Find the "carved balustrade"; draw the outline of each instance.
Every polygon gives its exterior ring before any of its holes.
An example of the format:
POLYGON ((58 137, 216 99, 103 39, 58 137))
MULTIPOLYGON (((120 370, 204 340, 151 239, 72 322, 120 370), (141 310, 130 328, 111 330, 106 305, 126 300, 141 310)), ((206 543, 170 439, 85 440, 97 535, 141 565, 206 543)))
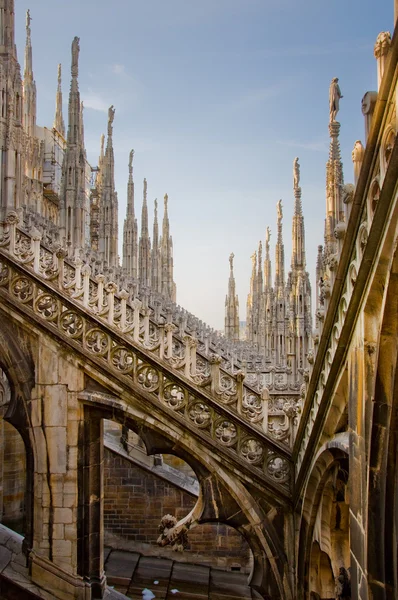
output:
MULTIPOLYGON (((175 335, 176 326, 172 323, 156 323, 151 318, 151 310, 138 299, 131 299, 126 290, 117 291, 117 286, 100 275, 92 279, 90 266, 77 259, 73 264, 66 259, 66 252, 61 248, 51 251, 40 244, 40 233, 33 231, 30 236, 17 228, 17 219, 10 214, 0 241, 0 288, 50 326, 75 346, 141 389, 153 395, 161 403, 185 418, 188 423, 208 435, 220 446, 227 447, 273 482, 288 490, 291 484, 291 465, 289 452, 268 436, 268 395, 266 389, 260 394, 244 384, 244 372, 238 372, 235 376, 222 369, 220 356, 214 354, 209 358, 197 354, 197 341, 194 337, 185 335, 183 339, 175 335)), ((275 437, 282 442, 287 441, 279 432, 275 437)), ((272 426, 269 433, 276 434, 272 426)))
MULTIPOLYGON (((171 322, 172 312, 166 313, 166 319, 160 315, 157 322, 154 317, 154 311, 148 306, 148 295, 144 294, 142 301, 124 289, 118 291, 117 285, 102 274, 92 275, 92 268, 78 257, 73 261, 67 260, 67 252, 60 247, 51 250, 41 244, 41 234, 35 228, 29 234, 17 228, 17 218, 11 214, 3 230, 3 237, 0 245, 20 262, 32 268, 38 274, 49 280, 64 293, 112 327, 117 329, 148 352, 166 362, 171 369, 182 374, 194 384, 212 395, 219 403, 229 407, 251 425, 285 443, 293 444, 292 435, 280 436, 286 418, 285 414, 280 415, 278 427, 274 417, 272 427, 268 425, 268 401, 260 390, 267 387, 261 385, 259 373, 250 385, 245 382, 245 371, 235 369, 233 358, 229 360, 212 352, 195 335, 195 322, 191 318, 190 327, 191 335, 187 335, 189 317, 180 320, 180 327, 171 322)), ((268 383, 268 387, 297 393, 297 385, 289 386, 283 368, 278 371, 272 367, 268 383)), ((289 423, 289 431, 293 430, 289 423)))

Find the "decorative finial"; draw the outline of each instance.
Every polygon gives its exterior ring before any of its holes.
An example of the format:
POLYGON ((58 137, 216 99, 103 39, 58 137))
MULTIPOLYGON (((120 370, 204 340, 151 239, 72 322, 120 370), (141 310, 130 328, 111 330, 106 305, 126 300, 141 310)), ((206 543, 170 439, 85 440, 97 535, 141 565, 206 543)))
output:
POLYGON ((112 136, 112 125, 114 120, 115 110, 113 106, 114 105, 111 105, 108 110, 108 135, 109 137, 112 136))
POLYGON ((329 99, 330 119, 330 123, 336 121, 336 116, 339 110, 339 102, 341 98, 343 98, 340 88, 338 84, 339 79, 336 77, 332 79, 329 90, 329 99))
POLYGON ((230 268, 231 272, 233 269, 233 265, 234 253, 231 253, 229 257, 230 268))
POLYGON ((257 257, 257 253, 256 251, 251 255, 252 264, 252 268, 254 271, 256 267, 257 257))
POLYGON ((296 189, 299 187, 300 179, 300 169, 299 158, 295 156, 293 163, 293 173, 294 189, 296 189))
POLYGON ((168 194, 166 193, 164 197, 164 205, 165 209, 167 209, 168 201, 168 194))
POLYGON ((129 157, 129 172, 132 173, 132 169, 134 154, 134 150, 133 148, 130 152, 129 157))

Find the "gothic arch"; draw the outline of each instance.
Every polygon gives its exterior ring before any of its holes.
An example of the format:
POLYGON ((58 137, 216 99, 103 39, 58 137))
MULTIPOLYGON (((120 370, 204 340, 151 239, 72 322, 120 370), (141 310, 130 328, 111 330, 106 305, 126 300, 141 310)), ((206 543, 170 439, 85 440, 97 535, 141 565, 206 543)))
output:
POLYGON ((397 572, 398 564, 397 556, 398 544, 398 488, 397 484, 398 472, 397 466, 398 430, 398 374, 397 370, 398 352, 397 322, 398 274, 398 255, 395 251, 387 283, 388 287, 383 299, 384 309, 378 343, 377 369, 375 378, 373 411, 370 430, 369 472, 368 481, 368 539, 367 566, 369 587, 375 598, 394 598, 398 592, 397 572))
MULTIPOLYGON (((333 571, 330 560, 330 555, 325 552, 330 541, 330 532, 326 532, 326 528, 330 526, 330 519, 321 523, 322 510, 330 516, 331 512, 331 494, 332 486, 337 487, 332 483, 338 480, 338 474, 342 464, 346 467, 348 462, 348 433, 337 434, 322 446, 314 459, 306 487, 302 503, 297 552, 297 598, 301 600, 311 597, 323 597, 317 595, 323 586, 322 581, 318 579, 317 585, 319 589, 310 589, 313 582, 314 563, 319 559, 319 565, 327 565, 326 556, 330 564, 330 570, 324 569, 325 577, 329 578, 333 571), (317 547, 314 543, 319 545, 319 557, 317 553, 317 547)), ((330 587, 328 582, 325 589, 330 587)))
POLYGON ((0 367, 6 375, 10 388, 10 401, 4 415, 4 420, 9 422, 18 432, 22 438, 25 447, 26 459, 26 488, 25 511, 25 527, 24 550, 27 554, 33 546, 33 512, 34 490, 34 459, 35 451, 29 411, 29 403, 31 391, 34 386, 34 363, 28 345, 21 342, 26 336, 16 323, 12 323, 3 316, 0 331, 0 367))
MULTIPOLYGON (((236 478, 218 461, 213 458, 210 453, 203 454, 200 445, 174 428, 169 428, 154 418, 150 418, 128 408, 121 402, 106 400, 104 394, 103 403, 98 395, 96 403, 85 404, 85 433, 81 441, 80 451, 84 454, 80 463, 89 467, 88 461, 95 455, 99 465, 101 420, 106 419, 117 422, 136 432, 144 442, 148 454, 174 454, 188 463, 195 472, 200 482, 200 512, 198 523, 219 522, 233 527, 242 534, 252 550, 254 562, 250 585, 268 599, 281 598, 288 600, 292 598, 287 561, 283 544, 283 536, 289 525, 285 520, 283 507, 278 511, 271 511, 265 500, 267 511, 263 509, 251 491, 236 478), (95 443, 99 449, 94 450, 95 443), (272 521, 266 512, 271 514, 272 521)), ((82 525, 80 554, 82 567, 85 572, 80 574, 90 578, 94 585, 96 578, 100 586, 98 567, 102 550, 102 541, 97 539, 97 549, 90 547, 94 532, 101 530, 101 512, 99 504, 96 508, 97 516, 89 505, 88 497, 101 498, 101 477, 90 474, 95 489, 90 488, 90 481, 84 481, 84 469, 83 467, 81 488, 82 492, 79 502, 81 513, 85 515, 82 525)), ((90 469, 86 469, 85 473, 89 474, 90 469)))

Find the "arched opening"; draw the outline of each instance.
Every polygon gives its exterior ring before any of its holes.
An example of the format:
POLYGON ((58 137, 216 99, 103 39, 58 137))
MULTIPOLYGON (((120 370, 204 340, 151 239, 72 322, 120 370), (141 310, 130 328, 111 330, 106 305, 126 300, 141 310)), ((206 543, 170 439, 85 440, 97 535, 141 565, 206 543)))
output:
POLYGON ((10 401, 11 395, 9 383, 4 373, 0 368, 0 519, 2 524, 22 535, 26 533, 26 455, 24 442, 16 428, 4 420, 4 417, 10 401))
POLYGON ((350 595, 350 560, 348 479, 349 459, 347 453, 340 450, 347 445, 344 434, 340 434, 340 438, 328 442, 313 465, 312 474, 308 483, 301 524, 299 553, 298 586, 300 591, 299 598, 309 597, 320 600, 336 598, 337 590, 344 588, 344 597, 350 595))
POLYGON ((248 544, 241 534, 234 528, 218 522, 198 525, 188 531, 183 551, 177 551, 172 545, 158 546, 159 527, 164 516, 169 515, 179 521, 187 515, 197 503, 199 494, 199 481, 189 464, 177 456, 169 454, 148 455, 143 441, 136 433, 110 421, 104 421, 104 543, 107 550, 122 550, 148 557, 159 557, 179 563, 189 563, 224 570, 249 574, 252 566, 252 554, 248 544))

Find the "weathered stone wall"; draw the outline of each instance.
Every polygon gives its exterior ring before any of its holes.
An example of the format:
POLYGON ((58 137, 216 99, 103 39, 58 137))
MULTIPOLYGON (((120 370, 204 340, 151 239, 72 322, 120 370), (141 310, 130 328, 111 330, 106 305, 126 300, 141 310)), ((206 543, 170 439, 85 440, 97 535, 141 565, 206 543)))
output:
MULTIPOLYGON (((170 548, 162 549, 157 546, 158 526, 162 517, 168 513, 174 515, 178 520, 185 516, 197 502, 195 497, 166 481, 150 473, 107 449, 105 453, 104 482, 104 523, 106 539, 114 544, 117 538, 123 540, 122 546, 136 549, 144 553, 170 554, 170 548)), ((236 569, 246 572, 250 571, 251 553, 248 545, 239 532, 223 524, 214 523, 201 525, 191 530, 188 535, 189 547, 182 555, 173 551, 173 559, 184 560, 217 566, 221 568, 236 569)))

